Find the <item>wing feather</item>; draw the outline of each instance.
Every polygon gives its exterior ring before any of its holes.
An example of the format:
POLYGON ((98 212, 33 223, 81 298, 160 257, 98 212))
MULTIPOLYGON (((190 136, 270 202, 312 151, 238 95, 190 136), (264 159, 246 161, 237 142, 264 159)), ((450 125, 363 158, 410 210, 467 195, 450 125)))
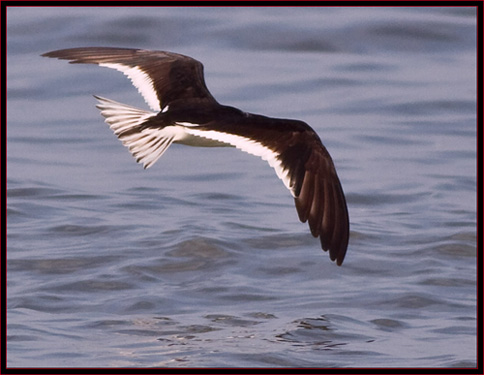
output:
POLYGON ((203 66, 199 61, 184 55, 163 51, 154 51, 138 49, 102 47, 82 47, 52 51, 44 54, 43 56, 69 60, 73 63, 97 64, 104 67, 115 69, 124 73, 132 82, 142 95, 150 107, 154 110, 159 111, 180 103, 184 105, 190 101, 210 103, 217 103, 205 85, 203 66))
MULTIPOLYGON (((303 222, 308 222, 312 235, 320 238, 323 250, 329 250, 331 259, 336 260, 338 265, 342 264, 347 248, 349 236, 349 222, 346 202, 343 191, 332 160, 328 152, 312 129, 307 126, 303 130, 293 131, 289 138, 285 130, 279 138, 276 131, 267 130, 269 135, 256 137, 251 127, 246 124, 242 126, 213 126, 186 127, 185 131, 193 135, 227 143, 253 155, 258 156, 267 161, 275 170, 277 175, 291 192, 294 197, 299 219, 303 222), (223 127, 225 131, 214 130, 223 127)), ((264 129, 258 128, 259 132, 264 129)))

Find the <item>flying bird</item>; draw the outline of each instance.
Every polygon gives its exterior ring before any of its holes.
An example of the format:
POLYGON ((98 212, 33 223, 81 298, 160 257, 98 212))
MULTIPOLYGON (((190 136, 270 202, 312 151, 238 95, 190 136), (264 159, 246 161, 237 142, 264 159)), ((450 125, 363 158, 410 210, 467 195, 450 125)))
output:
POLYGON ((72 63, 95 64, 120 71, 129 78, 152 110, 141 109, 97 96, 97 107, 115 134, 144 168, 149 168, 157 161, 172 143, 205 147, 215 147, 220 146, 233 147, 266 160, 292 194, 299 218, 303 222, 308 222, 311 233, 314 237, 319 237, 322 249, 329 252, 330 259, 341 265, 346 253, 349 237, 349 219, 345 196, 330 155, 313 129, 303 121, 288 119, 273 118, 245 112, 236 108, 219 104, 209 91, 205 83, 202 63, 190 57, 172 52, 122 48, 95 47, 56 50, 43 54, 43 56, 68 60, 72 63))

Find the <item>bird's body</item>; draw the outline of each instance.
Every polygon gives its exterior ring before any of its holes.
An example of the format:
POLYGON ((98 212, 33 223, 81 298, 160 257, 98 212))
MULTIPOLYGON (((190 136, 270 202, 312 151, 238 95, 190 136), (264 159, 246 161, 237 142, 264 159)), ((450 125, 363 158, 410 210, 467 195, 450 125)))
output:
POLYGON ((308 221, 312 235, 320 238, 322 248, 329 251, 331 259, 341 265, 345 256, 349 237, 349 221, 345 197, 331 157, 313 129, 303 121, 273 118, 245 112, 236 108, 219 104, 209 92, 204 82, 203 65, 190 57, 169 52, 118 48, 89 47, 51 51, 43 56, 70 60, 74 63, 91 63, 121 71, 130 78, 153 111, 144 110, 96 96, 99 102, 97 106, 114 132, 136 159, 147 168, 153 165, 172 143, 203 147, 235 147, 266 160, 293 195, 300 220, 304 222, 308 221))

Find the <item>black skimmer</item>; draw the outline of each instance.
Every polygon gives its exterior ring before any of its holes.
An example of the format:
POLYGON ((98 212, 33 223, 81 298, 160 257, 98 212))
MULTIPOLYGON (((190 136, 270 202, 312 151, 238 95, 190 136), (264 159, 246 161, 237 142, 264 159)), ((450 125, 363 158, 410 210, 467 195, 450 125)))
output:
POLYGON ((152 111, 140 109, 97 96, 98 108, 115 134, 144 168, 149 168, 157 161, 172 143, 206 147, 231 146, 266 160, 293 195, 299 218, 302 222, 308 221, 312 235, 320 238, 322 249, 329 252, 330 259, 341 265, 346 253, 349 237, 349 219, 345 197, 331 157, 314 130, 304 122, 297 120, 272 118, 242 111, 236 108, 219 104, 208 90, 204 80, 203 65, 191 57, 169 52, 121 48, 88 47, 57 50, 43 54, 43 56, 68 60, 72 63, 95 64, 120 71, 129 78, 142 95, 152 111))

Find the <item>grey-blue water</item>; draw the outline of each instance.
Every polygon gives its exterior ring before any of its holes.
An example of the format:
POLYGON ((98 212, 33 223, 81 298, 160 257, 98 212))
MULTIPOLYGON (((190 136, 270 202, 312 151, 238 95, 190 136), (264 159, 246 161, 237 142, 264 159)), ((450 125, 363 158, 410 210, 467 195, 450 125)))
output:
POLYGON ((8 316, 7 366, 12 367, 206 367, 476 367, 476 13, 474 8, 353 8, 349 7, 271 8, 149 8, 47 8, 8 7, 7 186, 8 316), (347 197, 352 228, 349 249, 343 267, 336 266, 298 219, 291 195, 266 162, 234 149, 204 149, 173 145, 152 169, 143 171, 102 120, 91 93, 147 109, 141 97, 121 73, 91 65, 76 65, 40 57, 41 53, 60 48, 97 45, 169 50, 192 56, 204 63, 207 85, 219 102, 270 116, 302 119, 313 126, 333 157, 347 197))

